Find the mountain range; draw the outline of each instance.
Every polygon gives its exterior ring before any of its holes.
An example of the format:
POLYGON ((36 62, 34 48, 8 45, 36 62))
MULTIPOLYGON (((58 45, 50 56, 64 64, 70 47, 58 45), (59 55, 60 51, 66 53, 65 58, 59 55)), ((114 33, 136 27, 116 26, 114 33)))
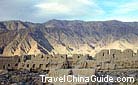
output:
POLYGON ((40 53, 49 54, 70 54, 68 55, 75 54, 89 54, 94 56, 95 54, 96 53, 103 49, 118 49, 122 50, 127 49, 131 49, 135 51, 136 52, 138 48, 138 22, 123 22, 115 20, 103 21, 86 21, 74 20, 70 21, 66 20, 57 20, 53 19, 48 21, 44 23, 37 23, 25 22, 17 20, 7 21, 1 21, 0 24, 0 54, 5 56, 22 55, 35 54, 35 55, 40 53))

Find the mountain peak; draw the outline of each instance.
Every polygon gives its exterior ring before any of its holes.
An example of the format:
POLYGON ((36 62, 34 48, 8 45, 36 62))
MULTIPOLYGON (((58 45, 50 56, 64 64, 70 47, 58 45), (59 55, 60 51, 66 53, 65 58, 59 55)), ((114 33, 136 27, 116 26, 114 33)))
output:
MULTIPOLYGON (((83 54, 91 54, 97 49, 99 50, 103 47, 109 46, 107 45, 112 44, 108 47, 111 47, 112 45, 115 41, 119 41, 119 42, 115 43, 116 45, 117 43, 119 48, 124 41, 122 41, 119 45, 120 41, 121 40, 125 40, 125 43, 127 42, 128 43, 134 45, 134 46, 129 45, 132 47, 136 47, 136 43, 138 43, 138 36, 138 23, 128 22, 123 22, 115 20, 103 21, 86 21, 74 20, 70 21, 64 20, 58 20, 54 19, 44 23, 38 25, 34 23, 33 24, 19 21, 0 22, 0 49, 5 49, 5 48, 9 49, 9 47, 12 49, 3 51, 7 52, 11 52, 14 54, 16 54, 14 50, 15 50, 19 51, 17 53, 23 52, 24 53, 28 53, 30 49, 34 50, 29 52, 35 52, 35 50, 46 53, 52 53, 66 54, 71 53, 78 54, 83 52, 83 54), (3 29, 7 29, 9 31, 4 32, 3 33, 3 29), (33 49, 32 43, 35 43, 35 48, 33 49), (26 37, 29 36, 31 37, 26 37)), ((123 44, 123 48, 126 44, 123 44)))

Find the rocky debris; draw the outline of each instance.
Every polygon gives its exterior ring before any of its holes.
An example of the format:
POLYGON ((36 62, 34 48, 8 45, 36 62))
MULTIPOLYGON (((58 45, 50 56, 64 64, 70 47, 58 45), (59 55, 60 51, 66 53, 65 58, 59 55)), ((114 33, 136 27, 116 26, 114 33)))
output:
POLYGON ((44 72, 36 72, 38 73, 28 71, 26 70, 22 71, 9 71, 9 72, 5 74, 1 74, 0 77, 0 85, 44 85, 41 81, 39 75, 42 74, 47 74, 44 72))
POLYGON ((135 81, 136 82, 123 82, 117 83, 119 82, 109 83, 98 83, 101 85, 138 85, 138 70, 137 69, 133 70, 132 70, 126 69, 128 70, 118 70, 110 71, 112 70, 106 71, 100 71, 96 73, 97 76, 108 75, 114 77, 112 78, 116 77, 114 78, 119 77, 134 77, 135 81))
MULTIPOLYGON (((44 75, 48 73, 46 72, 32 72, 26 70, 22 71, 10 71, 5 74, 0 74, 0 85, 52 85, 47 83, 42 83, 41 80, 40 76, 38 75, 42 74, 40 75, 44 74, 44 75)), ((100 71, 95 73, 95 75, 100 77, 102 75, 107 75, 116 77, 120 76, 118 77, 125 77, 125 76, 127 77, 133 75, 135 79, 135 82, 133 83, 122 83, 124 82, 116 83, 92 83, 90 82, 86 85, 98 85, 96 84, 101 85, 122 85, 126 84, 133 85, 137 85, 138 83, 138 70, 134 70, 132 71, 128 70, 122 71, 124 70, 120 71, 117 70, 113 71, 100 71)))

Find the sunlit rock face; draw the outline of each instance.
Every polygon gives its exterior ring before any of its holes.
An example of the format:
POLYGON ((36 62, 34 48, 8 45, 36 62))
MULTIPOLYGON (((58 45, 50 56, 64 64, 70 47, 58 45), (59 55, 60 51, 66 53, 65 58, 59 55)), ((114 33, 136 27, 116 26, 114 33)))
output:
POLYGON ((108 21, 91 21, 87 22, 75 20, 74 21, 60 20, 51 20, 45 23, 34 23, 18 21, 6 21, 0 22, 0 53, 3 55, 14 55, 33 54, 37 54, 41 53, 50 54, 87 54, 94 55, 102 49, 120 49, 122 50, 127 49, 131 49, 135 51, 138 49, 138 23, 136 22, 123 22, 114 20, 108 21))

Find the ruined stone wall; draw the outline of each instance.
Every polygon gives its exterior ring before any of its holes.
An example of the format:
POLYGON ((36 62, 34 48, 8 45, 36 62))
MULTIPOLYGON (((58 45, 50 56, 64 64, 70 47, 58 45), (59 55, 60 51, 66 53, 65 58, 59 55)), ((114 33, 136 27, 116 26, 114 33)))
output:
POLYGON ((112 69, 129 69, 129 68, 133 69, 138 68, 138 62, 137 64, 138 58, 138 53, 134 53, 131 49, 127 49, 123 51, 114 49, 110 49, 112 50, 103 50, 95 55, 96 61, 96 65, 100 67, 100 69, 110 70, 110 69, 114 70, 112 69))
POLYGON ((63 54, 49 55, 40 54, 38 55, 28 55, 8 57, 1 56, 0 59, 0 69, 19 69, 36 70, 42 70, 59 69, 66 69, 70 68, 75 69, 86 69, 91 68, 89 69, 98 68, 102 70, 107 70, 124 69, 130 69, 128 68, 134 69, 138 68, 138 52, 136 53, 134 53, 131 49, 127 49, 123 51, 114 49, 110 49, 112 50, 103 50, 100 52, 96 54, 94 58, 88 55, 75 54, 71 57, 67 57, 69 56, 63 54))
POLYGON ((42 70, 57 69, 64 68, 68 68, 67 55, 59 55, 59 54, 52 56, 53 55, 48 55, 38 54, 40 55, 32 56, 30 57, 32 58, 22 62, 21 61, 18 68, 21 69, 23 69, 32 70, 30 69, 35 70, 39 70, 37 69, 42 70))
MULTIPOLYGON (((90 63, 86 61, 88 60, 94 60, 91 58, 93 57, 88 55, 74 54, 70 59, 69 57, 70 66, 73 68, 87 68, 87 63, 90 63)), ((93 62, 94 61, 92 61, 92 62, 93 62)))
POLYGON ((3 70, 10 69, 8 70, 18 69, 18 65, 20 61, 20 57, 18 56, 14 56, 10 57, 0 56, 0 69, 5 69, 3 70))

